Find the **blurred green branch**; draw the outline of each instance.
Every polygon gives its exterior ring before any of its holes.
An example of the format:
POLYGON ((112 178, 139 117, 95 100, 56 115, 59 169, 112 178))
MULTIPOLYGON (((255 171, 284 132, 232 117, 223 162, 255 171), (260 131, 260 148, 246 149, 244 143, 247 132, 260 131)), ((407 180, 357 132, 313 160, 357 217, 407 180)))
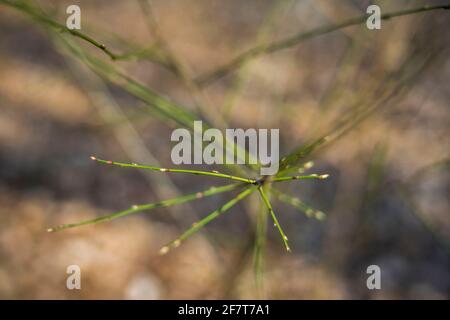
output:
MULTIPOLYGON (((73 29, 69 29, 64 25, 52 19, 42 12, 36 7, 32 6, 30 2, 24 1, 0 0, 0 4, 4 4, 19 10, 27 14, 32 18, 62 33, 67 33, 84 41, 99 49, 107 55, 111 60, 115 61, 122 60, 141 59, 145 58, 159 64, 173 72, 177 73, 177 70, 167 60, 167 58, 163 56, 159 47, 154 45, 142 48, 134 48, 134 49, 122 54, 118 54, 113 52, 103 43, 97 40, 83 32, 73 29)), ((122 39, 118 39, 123 43, 126 41, 122 39)))
MULTIPOLYGON (((203 87, 208 85, 217 80, 222 78, 236 69, 240 68, 243 64, 249 60, 259 56, 292 47, 306 40, 336 31, 343 28, 364 23, 370 15, 365 14, 357 17, 354 17, 337 24, 331 24, 315 28, 309 31, 299 33, 291 37, 269 43, 258 45, 240 54, 229 62, 213 71, 199 76, 195 80, 199 86, 203 87)), ((428 5, 417 8, 409 9, 383 14, 381 16, 382 21, 397 17, 435 10, 450 10, 450 4, 446 5, 442 5, 430 6, 428 5)))
POLYGON ((118 60, 119 55, 113 53, 103 44, 89 36, 79 31, 72 29, 67 28, 66 26, 58 22, 53 20, 42 14, 38 14, 38 8, 33 7, 28 2, 20 1, 4 0, 0 0, 0 3, 13 7, 26 13, 34 19, 39 21, 61 32, 66 32, 87 42, 96 47, 102 51, 106 54, 113 60, 118 60))

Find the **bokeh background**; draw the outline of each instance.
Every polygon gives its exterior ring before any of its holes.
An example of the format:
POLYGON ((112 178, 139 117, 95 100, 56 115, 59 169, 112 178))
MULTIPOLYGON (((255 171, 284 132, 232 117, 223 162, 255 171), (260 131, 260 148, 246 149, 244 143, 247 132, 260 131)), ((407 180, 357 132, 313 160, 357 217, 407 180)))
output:
MULTIPOLYGON (((275 202, 275 210, 291 241, 292 253, 286 253, 275 229, 269 227, 263 297, 274 299, 446 299, 450 298, 449 126, 450 72, 450 12, 441 10, 382 21, 382 30, 370 31, 362 24, 308 40, 292 48, 259 57, 198 92, 159 65, 143 57, 111 63, 162 94, 194 111, 200 98, 210 119, 226 122, 228 128, 280 128, 280 150, 283 154, 326 133, 337 137, 310 155, 315 162, 314 172, 331 174, 328 180, 286 183, 284 189, 327 214, 325 221, 312 220, 291 207, 275 202), (375 263, 382 270, 382 290, 366 289, 366 268, 375 263), (356 124, 340 130, 348 119, 356 124)), ((178 125, 156 118, 143 103, 118 86, 104 81, 67 51, 52 30, 0 2, 0 299, 174 299, 259 298, 254 282, 252 262, 257 195, 239 205, 165 256, 158 255, 158 249, 196 221, 226 201, 230 195, 222 195, 167 209, 159 209, 101 224, 47 234, 47 227, 95 217, 127 208, 133 204, 151 202, 221 184, 215 179, 130 170, 98 165, 88 158, 92 155, 117 160, 170 166, 170 133, 178 125), (82 272, 82 290, 66 290, 67 265, 78 264, 82 272)), ((88 0, 84 1, 34 1, 48 14, 64 24, 68 4, 79 4, 82 16, 82 30, 118 53, 159 43, 157 37, 163 39, 190 78, 212 70, 241 52, 265 41, 271 41, 363 14, 370 3, 381 5, 382 13, 429 4, 441 4, 447 1, 265 0, 151 1, 151 10, 160 32, 156 35, 140 1, 88 0)), ((109 58, 96 48, 65 34, 92 54, 108 62, 109 58)))

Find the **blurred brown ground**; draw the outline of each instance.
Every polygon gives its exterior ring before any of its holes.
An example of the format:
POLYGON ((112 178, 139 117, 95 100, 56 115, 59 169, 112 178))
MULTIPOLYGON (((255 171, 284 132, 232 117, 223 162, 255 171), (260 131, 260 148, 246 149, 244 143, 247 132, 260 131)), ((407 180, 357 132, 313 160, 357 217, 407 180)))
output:
MULTIPOLYGON (((430 63, 410 87, 406 95, 394 103, 386 103, 352 131, 314 155, 317 172, 331 173, 328 181, 292 183, 289 191, 329 215, 323 223, 309 219, 286 205, 277 204, 275 208, 292 244, 293 253, 285 254, 277 233, 269 227, 265 290, 267 298, 282 299, 397 299, 450 298, 449 136, 450 60, 449 13, 438 11, 383 21, 381 31, 369 31, 362 25, 318 37, 295 47, 256 59, 247 67, 248 80, 230 115, 230 127, 280 128, 282 154, 299 144, 332 128, 342 116, 350 113, 353 100, 359 105, 373 101, 374 88, 384 84, 393 87, 387 78, 431 57, 430 63), (366 287, 366 268, 373 263, 382 268, 382 290, 369 291, 366 287)), ((99 166, 88 159, 91 154, 118 160, 148 162, 153 156, 161 163, 170 167, 170 127, 142 111, 142 104, 114 86, 107 85, 55 46, 42 29, 18 12, 0 5, 0 299, 147 298, 257 298, 252 275, 251 246, 253 237, 252 204, 240 205, 166 256, 158 256, 159 247, 173 239, 198 217, 207 214, 228 198, 224 195, 202 200, 172 210, 160 209, 107 223, 48 235, 46 228, 62 223, 73 222, 128 208, 131 204, 155 201, 162 196, 203 190, 217 181, 173 175, 168 182, 156 174, 99 166), (65 286, 67 265, 78 264, 82 271, 82 291, 68 291, 65 286), (121 118, 121 114, 129 115, 130 122, 121 118)), ((213 69, 253 45, 265 16, 273 9, 274 1, 199 1, 152 1, 157 21, 172 50, 194 76, 213 69)), ((146 44, 152 39, 137 1, 98 1, 77 1, 82 11, 82 30, 106 42, 114 51, 122 48, 105 35, 112 32, 135 43, 146 44)), ((296 32, 364 13, 369 1, 291 0, 278 14, 269 38, 280 39, 296 32)), ((191 108, 194 103, 185 87, 171 74, 150 62, 116 62, 125 70, 158 91, 191 108)), ((205 89, 212 117, 218 113, 232 82, 232 75, 205 89)), ((65 9, 72 1, 38 1, 43 7, 55 12, 62 22, 65 18, 65 9)), ((424 4, 420 1, 384 1, 377 1, 386 12, 424 4)), ((426 1, 438 4, 446 1, 426 1)))

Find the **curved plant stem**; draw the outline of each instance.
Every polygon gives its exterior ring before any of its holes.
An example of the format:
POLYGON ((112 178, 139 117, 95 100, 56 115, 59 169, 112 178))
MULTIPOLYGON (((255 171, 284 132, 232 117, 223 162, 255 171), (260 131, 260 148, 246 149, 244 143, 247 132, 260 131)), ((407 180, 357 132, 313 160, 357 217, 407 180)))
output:
POLYGON ((167 207, 184 203, 190 201, 222 193, 231 191, 242 185, 244 185, 240 183, 233 184, 217 187, 213 187, 201 192, 198 192, 158 202, 140 205, 135 205, 128 209, 108 215, 103 216, 93 219, 83 221, 76 223, 69 224, 65 224, 58 226, 50 228, 46 231, 51 232, 61 231, 65 229, 77 227, 85 225, 96 224, 109 221, 125 216, 136 213, 153 209, 167 207))
POLYGON ((250 184, 256 184, 256 180, 220 173, 216 171, 206 171, 183 169, 177 169, 154 167, 156 166, 141 165, 133 163, 125 163, 108 160, 99 159, 92 156, 91 159, 100 163, 105 164, 114 165, 122 167, 128 167, 140 169, 146 169, 155 171, 177 173, 182 173, 198 175, 202 175, 211 176, 243 182, 250 184))
POLYGON ((169 253, 170 249, 178 247, 181 243, 183 241, 198 231, 204 226, 213 220, 217 218, 232 207, 237 203, 254 192, 257 186, 253 186, 248 188, 226 203, 221 207, 208 215, 204 218, 194 224, 178 238, 172 241, 165 246, 160 249, 160 254, 164 254, 169 253))
MULTIPOLYGON (((226 64, 209 73, 200 76, 195 79, 199 86, 206 86, 215 81, 220 79, 241 66, 249 60, 259 56, 292 47, 306 40, 336 31, 343 28, 355 25, 363 24, 367 19, 369 15, 365 14, 357 17, 354 17, 337 24, 331 24, 315 28, 309 31, 299 33, 291 37, 270 43, 256 46, 240 54, 226 64)), ((381 15, 381 20, 387 20, 396 17, 420 13, 421 12, 436 10, 450 10, 450 4, 430 6, 428 5, 417 8, 402 10, 381 15)))

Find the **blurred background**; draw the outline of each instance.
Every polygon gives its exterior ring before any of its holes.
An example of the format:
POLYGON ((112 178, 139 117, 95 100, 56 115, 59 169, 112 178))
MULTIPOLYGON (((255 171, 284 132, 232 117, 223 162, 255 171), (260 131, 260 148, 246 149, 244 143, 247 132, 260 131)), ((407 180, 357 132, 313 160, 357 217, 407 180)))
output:
POLYGON ((209 72, 257 44, 279 40, 310 29, 364 14, 368 5, 376 2, 384 13, 421 6, 443 4, 449 1, 263 0, 196 1, 180 0, 130 1, 108 0, 82 1, 33 1, 43 12, 65 25, 67 5, 80 5, 82 31, 124 57, 116 62, 87 42, 55 30, 0 1, 0 299, 215 299, 219 298, 326 299, 449 299, 450 291, 449 133, 450 63, 449 11, 440 10, 383 20, 381 30, 371 31, 363 24, 315 37, 290 48, 257 57, 236 70, 199 88, 191 79, 209 72), (267 229, 263 296, 255 288, 252 261, 258 196, 251 196, 168 254, 160 257, 158 250, 200 218, 227 201, 231 195, 223 194, 174 207, 141 213, 106 223, 51 233, 45 231, 51 226, 97 217, 141 204, 199 191, 221 183, 214 178, 163 174, 98 165, 89 156, 172 167, 170 133, 180 125, 156 116, 150 107, 115 82, 105 81, 72 54, 60 39, 71 41, 102 61, 106 62, 195 113, 200 109, 218 128, 280 128, 280 154, 286 154, 299 146, 327 134, 333 138, 307 157, 315 162, 312 172, 331 174, 325 181, 299 181, 283 184, 283 190, 327 214, 326 220, 318 221, 274 199, 274 207, 290 241, 293 253, 286 253, 275 228, 267 229), (366 289, 366 268, 373 263, 381 267, 381 290, 366 289), (67 265, 80 265, 82 290, 66 289, 67 265), (158 63, 161 50, 172 57, 182 72, 175 72, 158 63))

